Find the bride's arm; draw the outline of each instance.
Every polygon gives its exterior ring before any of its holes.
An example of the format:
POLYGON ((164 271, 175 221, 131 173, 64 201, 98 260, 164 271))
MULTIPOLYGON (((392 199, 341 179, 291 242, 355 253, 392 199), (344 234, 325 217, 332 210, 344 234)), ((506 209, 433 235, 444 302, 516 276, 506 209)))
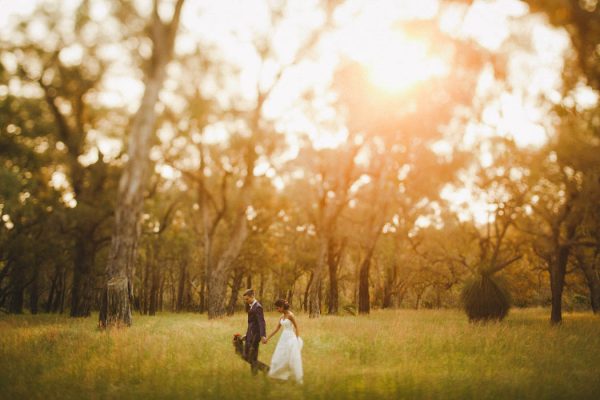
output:
POLYGON ((273 336, 277 333, 280 328, 281 325, 279 324, 277 324, 277 326, 275 330, 267 337, 267 341, 273 336))
POLYGON ((297 338, 298 337, 300 336, 299 331, 299 329, 295 319, 295 317, 294 315, 290 313, 288 316, 288 317, 294 326, 297 338))

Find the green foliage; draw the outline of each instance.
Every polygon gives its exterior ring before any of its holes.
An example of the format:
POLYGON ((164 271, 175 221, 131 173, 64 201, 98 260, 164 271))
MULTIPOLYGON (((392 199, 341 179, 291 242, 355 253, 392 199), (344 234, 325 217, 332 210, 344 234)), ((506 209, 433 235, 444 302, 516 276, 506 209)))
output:
POLYGON ((510 308, 511 300, 510 296, 503 283, 496 277, 485 274, 478 274, 478 275, 466 281, 461 294, 461 298, 463 302, 464 309, 468 316, 471 322, 495 320, 503 320, 506 316, 510 308))

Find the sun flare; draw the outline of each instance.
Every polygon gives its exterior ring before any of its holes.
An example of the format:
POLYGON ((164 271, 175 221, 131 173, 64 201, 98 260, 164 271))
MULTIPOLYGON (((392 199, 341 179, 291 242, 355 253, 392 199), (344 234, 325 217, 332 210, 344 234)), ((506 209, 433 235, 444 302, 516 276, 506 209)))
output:
POLYGON ((419 42, 407 40, 399 41, 390 40, 389 44, 379 50, 381 54, 373 57, 366 62, 372 82, 380 88, 393 91, 399 91, 410 87, 418 83, 443 74, 446 70, 446 66, 440 59, 429 56, 425 45, 419 42))
POLYGON ((367 68, 370 79, 375 86, 386 91, 396 92, 405 90, 419 83, 444 74, 448 69, 446 63, 438 56, 429 51, 427 43, 409 37, 402 33, 390 27, 383 27, 375 31, 370 31, 366 34, 358 30, 351 34, 349 40, 353 43, 348 52, 351 58, 362 64, 367 68))
POLYGON ((394 31, 380 33, 371 43, 355 48, 356 53, 355 58, 367 67, 370 78, 375 85, 387 91, 402 91, 422 82, 445 73, 448 66, 438 57, 429 53, 426 43, 412 39, 394 31))

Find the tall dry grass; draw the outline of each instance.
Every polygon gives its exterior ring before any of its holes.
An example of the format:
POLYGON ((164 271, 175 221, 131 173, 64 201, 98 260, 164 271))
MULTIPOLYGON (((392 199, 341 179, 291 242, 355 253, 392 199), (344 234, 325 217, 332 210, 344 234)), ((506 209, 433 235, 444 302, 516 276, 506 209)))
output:
MULTIPOLYGON (((143 398, 228 399, 319 399, 342 398, 360 399, 391 398, 495 399, 499 398, 600 399, 600 319, 589 314, 567 314, 563 326, 549 326, 547 310, 519 310, 512 312, 504 322, 481 325, 468 324, 466 316, 457 311, 401 311, 377 311, 368 316, 321 317, 318 321, 299 315, 304 342, 305 385, 275 383, 263 377, 251 377, 248 365, 235 355, 230 341, 232 335, 245 330, 245 316, 241 315, 217 321, 195 314, 166 314, 153 317, 136 317, 132 328, 103 332, 96 329, 96 318, 76 319, 53 315, 0 317, 0 398, 17 399, 143 398)), ((275 346, 275 340, 260 349, 260 360, 268 361, 275 346)), ((276 314, 268 314, 267 327, 270 332, 277 320, 276 314)))

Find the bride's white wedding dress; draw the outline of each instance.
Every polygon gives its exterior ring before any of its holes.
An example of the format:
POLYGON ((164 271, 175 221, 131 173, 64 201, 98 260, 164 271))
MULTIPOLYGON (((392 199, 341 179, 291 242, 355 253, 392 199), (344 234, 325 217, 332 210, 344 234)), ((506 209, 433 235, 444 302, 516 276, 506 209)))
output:
POLYGON ((292 322, 288 319, 281 318, 279 323, 282 325, 283 330, 272 357, 271 364, 268 376, 277 379, 286 380, 292 377, 300 384, 303 380, 303 371, 301 355, 301 351, 303 343, 302 339, 296 336, 292 322))

